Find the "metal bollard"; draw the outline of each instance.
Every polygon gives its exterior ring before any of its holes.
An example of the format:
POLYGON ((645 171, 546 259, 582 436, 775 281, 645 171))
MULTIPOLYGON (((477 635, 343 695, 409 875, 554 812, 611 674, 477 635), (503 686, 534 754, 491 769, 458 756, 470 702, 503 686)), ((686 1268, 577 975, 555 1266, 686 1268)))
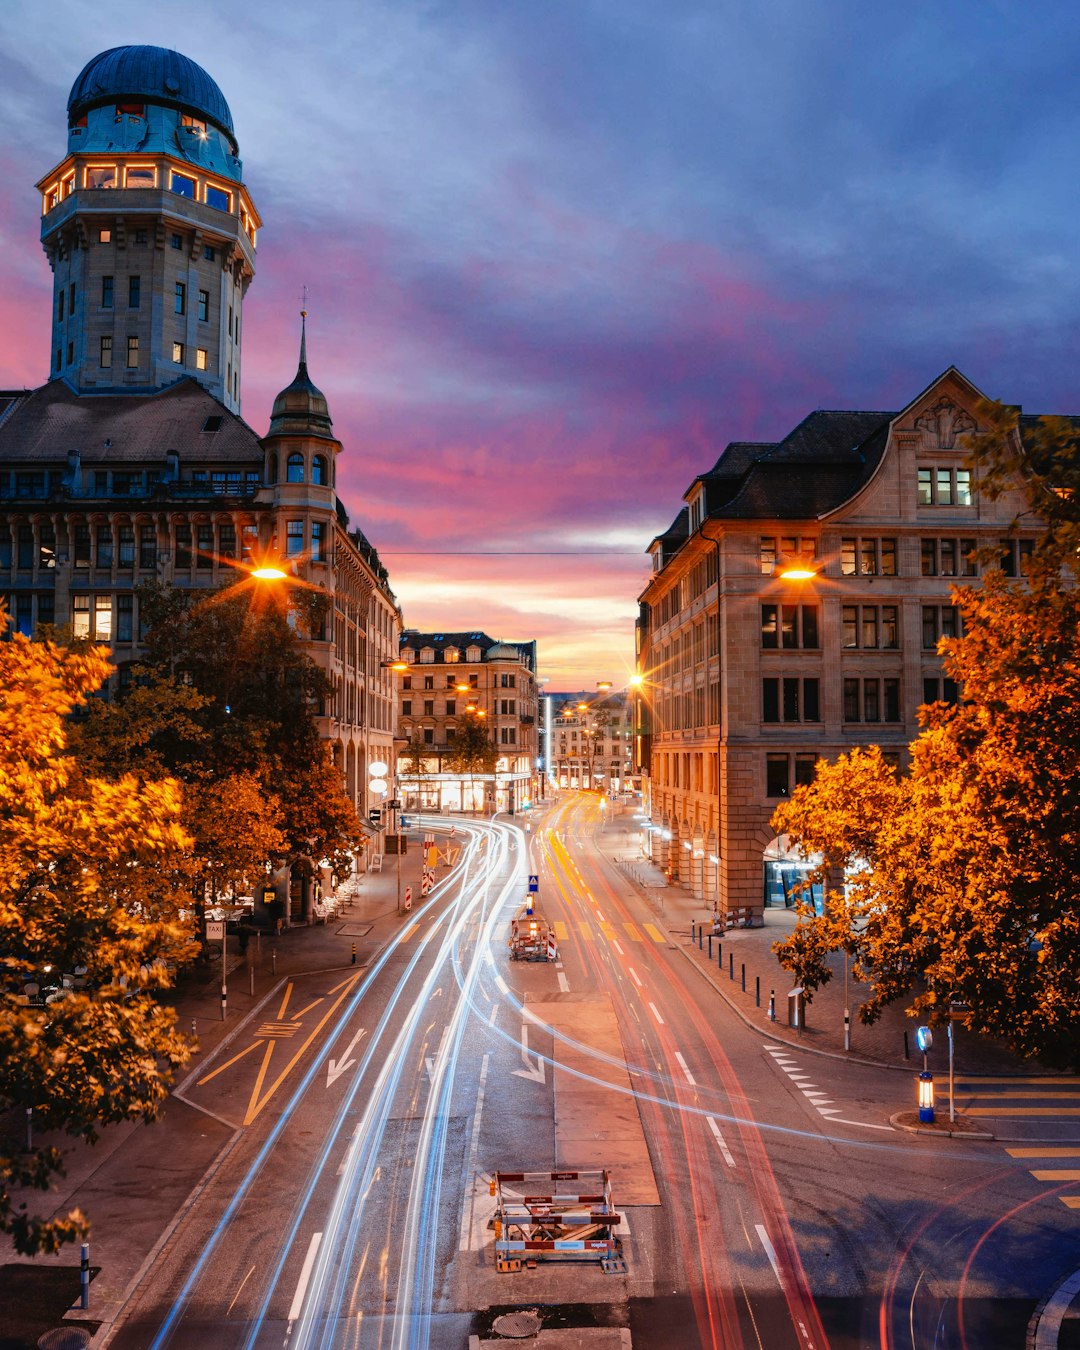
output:
POLYGON ((271 956, 272 964, 272 974, 276 976, 276 945, 272 950, 271 956))
POLYGON ((722 940, 717 943, 718 953, 718 968, 722 968, 723 962, 722 958, 723 952, 722 940))
POLYGON ((746 986, 746 972, 745 963, 741 963, 741 991, 745 994, 746 986))
POLYGON ((191 1020, 191 1034, 193 1038, 197 1037, 197 1026, 196 1019, 193 1017, 191 1020))
POLYGON ((729 953, 729 979, 733 980, 734 976, 733 971, 733 953, 729 953))
POLYGON ((755 976, 755 1006, 760 1008, 760 976, 755 976))
POLYGON ((255 990, 255 980, 254 965, 249 966, 249 988, 250 996, 254 998, 255 990))
POLYGON ((775 1012, 775 990, 770 990, 769 1004, 768 1009, 768 1017, 771 1022, 775 1022, 776 1015, 775 1012))
POLYGON ((351 964, 355 965, 357 962, 357 950, 356 943, 354 942, 351 949, 351 964))
POLYGON ((26 1146, 27 1152, 33 1151, 32 1118, 33 1108, 28 1106, 26 1109, 26 1146))
POLYGON ((711 932, 708 938, 708 958, 711 963, 712 956, 712 937, 711 932))
POLYGON ((704 926, 699 924, 698 933, 698 942, 699 950, 701 950, 703 945, 703 936, 704 926))
POLYGON ((220 1000, 221 1008, 221 1020, 226 1020, 227 1000, 227 989, 224 985, 221 990, 220 1000))
POLYGON ((89 1307, 89 1276, 90 1272, 89 1257, 89 1243, 84 1241, 81 1245, 80 1281, 81 1290, 80 1299, 80 1308, 86 1311, 89 1307))
POLYGON ((691 923, 691 944, 693 945, 695 937, 695 922, 692 918, 691 923))

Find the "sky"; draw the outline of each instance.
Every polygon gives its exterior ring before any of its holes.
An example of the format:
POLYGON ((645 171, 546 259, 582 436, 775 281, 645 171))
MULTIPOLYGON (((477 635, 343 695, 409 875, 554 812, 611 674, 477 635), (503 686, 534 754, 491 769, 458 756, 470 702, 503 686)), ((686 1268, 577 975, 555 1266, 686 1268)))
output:
POLYGON ((325 393, 339 438, 338 495, 383 558, 409 627, 539 640, 539 670, 555 690, 625 682, 633 666, 633 622, 650 540, 675 518, 688 485, 733 440, 778 439, 814 408, 900 409, 952 363, 986 393, 1038 412, 1080 412, 1078 231, 1080 6, 1060 0, 910 0, 892 5, 846 0, 260 0, 260 4, 4 0, 0 66, 0 387, 36 386, 48 378, 51 277, 38 241, 40 203, 33 184, 66 153, 66 95, 84 63, 101 50, 133 42, 174 47, 200 63, 220 86, 232 110, 248 187, 263 217, 255 278, 245 303, 243 417, 264 435, 273 398, 295 373, 301 288, 307 285, 309 373, 325 393))

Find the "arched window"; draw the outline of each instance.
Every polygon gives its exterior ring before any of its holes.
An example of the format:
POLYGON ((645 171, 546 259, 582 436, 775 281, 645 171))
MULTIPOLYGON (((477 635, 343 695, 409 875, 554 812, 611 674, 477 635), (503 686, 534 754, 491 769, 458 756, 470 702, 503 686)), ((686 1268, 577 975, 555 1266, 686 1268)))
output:
POLYGON ((294 452, 288 455, 287 464, 287 483, 304 483, 304 459, 302 453, 294 452))
POLYGON ((313 457, 312 468, 312 482, 317 485, 328 485, 328 474, 327 461, 325 457, 321 455, 317 455, 313 457))
POLYGON ((267 458, 267 482, 272 485, 277 483, 278 459, 276 454, 270 454, 267 458))

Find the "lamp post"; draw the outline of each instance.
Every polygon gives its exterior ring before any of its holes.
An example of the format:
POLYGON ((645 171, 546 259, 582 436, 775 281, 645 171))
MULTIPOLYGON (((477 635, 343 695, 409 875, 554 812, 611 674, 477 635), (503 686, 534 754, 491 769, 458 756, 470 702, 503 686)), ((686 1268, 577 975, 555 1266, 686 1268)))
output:
POLYGON ((932 1030, 928 1027, 922 1026, 917 1029, 916 1036, 918 1046, 923 1056, 923 1067, 917 1079, 918 1091, 918 1115, 920 1123, 932 1124, 934 1120, 934 1098, 933 1075, 927 1068, 927 1054, 933 1043, 932 1030))

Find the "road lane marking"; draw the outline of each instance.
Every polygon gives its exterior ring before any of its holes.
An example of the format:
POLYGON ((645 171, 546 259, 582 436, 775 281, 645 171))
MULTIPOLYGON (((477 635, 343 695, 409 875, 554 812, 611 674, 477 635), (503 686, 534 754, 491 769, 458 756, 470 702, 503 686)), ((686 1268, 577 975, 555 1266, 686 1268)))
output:
POLYGON ((1039 1100, 1076 1100, 1078 1094, 1076 1090, 1059 1092, 1047 1091, 1033 1091, 1009 1090, 986 1092, 979 1092, 972 1089, 958 1089, 956 1093, 957 1099, 962 1098, 968 1101, 1009 1101, 1018 1099, 1039 1100))
POLYGON ((563 920, 556 920, 554 924, 557 939, 560 941, 569 941, 570 935, 567 925, 563 920))
POLYGON ((1059 1197, 1067 1207, 1074 1209, 1080 1209, 1080 1196, 1059 1197))
POLYGON ((497 975, 495 979, 496 986, 498 987, 504 996, 508 996, 509 992, 508 985, 501 975, 497 975))
POLYGON ((595 934, 590 924, 586 921, 579 921, 579 927, 582 937, 587 941, 595 941, 595 934))
POLYGON ((683 1071, 686 1078, 690 1085, 697 1086, 696 1080, 689 1068, 682 1054, 676 1051, 675 1057, 683 1071))
POLYGON ((494 1002, 488 1020, 488 1025, 493 1027, 499 1010, 499 1005, 494 1002))
POLYGON ((665 936, 651 923, 644 923, 645 930, 656 944, 665 944, 667 940, 665 936))
POLYGON ((1036 1180, 1043 1181, 1071 1182, 1080 1181, 1080 1170, 1070 1169, 1053 1169, 1051 1170, 1032 1170, 1031 1174, 1036 1180))
POLYGON ((606 923, 606 921, 603 914, 597 908, 597 918, 600 922, 602 924, 606 923))
POLYGON ((713 1117, 709 1116, 706 1118, 718 1146, 727 1165, 733 1168, 736 1166, 735 1161, 717 1123, 713 1117))
POLYGON ((641 979, 638 976, 634 968, 628 966, 628 972, 636 984, 639 988, 643 987, 641 979))
POLYGON ((224 1070, 242 1058, 252 1050, 258 1048, 259 1042, 256 1040, 245 1049, 210 1073, 197 1081, 197 1086, 201 1086, 208 1082, 224 1070))
POLYGON ((421 925, 417 922, 412 924, 407 929, 403 931, 398 940, 398 945, 405 943, 418 931, 421 925))
POLYGON ((653 1002, 649 1002, 648 1005, 659 1024, 664 1025, 664 1020, 653 1002))
POLYGON ((288 1319, 290 1325, 296 1321, 302 1310, 303 1301, 310 1278, 312 1269, 323 1234, 315 1231, 312 1235, 301 1271, 298 1284, 289 1310, 288 1319))
POLYGON ((624 922, 623 927, 629 937, 632 941, 640 943, 644 941, 636 925, 630 922, 624 922))
POLYGON ((1080 1144, 1074 1147, 1026 1147, 1006 1148, 1004 1152, 1015 1158, 1059 1158, 1080 1156, 1080 1144))
POLYGON ((783 1289, 784 1283, 781 1274, 776 1253, 766 1230, 762 1224, 756 1224, 755 1228, 779 1284, 783 1289))
POLYGON ((964 1108, 964 1113, 969 1116, 992 1117, 1035 1117, 1080 1116, 1080 1107, 1039 1107, 1035 1108, 1007 1106, 1001 1109, 990 1107, 964 1108))
POLYGON ((566 976, 563 972, 559 972, 557 977, 560 989, 560 991, 566 993, 570 992, 570 987, 569 982, 566 976))
POLYGON ((616 938, 612 937, 612 944, 620 956, 624 956, 625 954, 624 950, 621 946, 616 938))

